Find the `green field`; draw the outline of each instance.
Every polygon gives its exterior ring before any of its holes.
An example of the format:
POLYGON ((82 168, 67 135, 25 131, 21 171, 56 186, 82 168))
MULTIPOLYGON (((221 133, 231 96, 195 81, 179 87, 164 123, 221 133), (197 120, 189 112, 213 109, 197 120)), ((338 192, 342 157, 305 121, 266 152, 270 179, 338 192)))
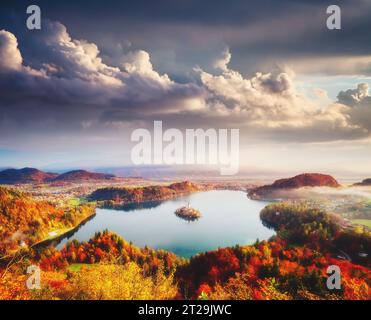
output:
POLYGON ((76 264, 72 264, 66 268, 70 271, 78 272, 80 271, 82 267, 87 267, 87 268, 91 267, 91 265, 82 263, 74 263, 76 264))
POLYGON ((82 201, 78 198, 71 198, 70 200, 69 198, 68 205, 72 206, 76 206, 75 207, 80 205, 81 203, 82 205, 82 201))
POLYGON ((353 224, 359 224, 364 225, 370 228, 371 228, 371 219, 355 219, 351 220, 353 224))

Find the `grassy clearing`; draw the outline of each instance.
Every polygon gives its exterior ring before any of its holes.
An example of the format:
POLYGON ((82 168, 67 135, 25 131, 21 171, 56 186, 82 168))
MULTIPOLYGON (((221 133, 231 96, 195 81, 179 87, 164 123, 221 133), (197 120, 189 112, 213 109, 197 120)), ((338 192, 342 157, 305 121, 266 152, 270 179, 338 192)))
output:
POLYGON ((68 205, 72 206, 76 206, 76 207, 80 205, 81 203, 82 205, 82 201, 78 198, 71 198, 73 199, 69 199, 68 204, 68 205))
POLYGON ((67 269, 70 271, 77 272, 79 272, 80 271, 82 267, 86 267, 88 268, 92 266, 88 264, 78 263, 76 263, 74 264, 69 265, 67 269))
POLYGON ((355 219, 351 220, 353 224, 359 224, 364 225, 370 228, 371 228, 371 219, 355 219))

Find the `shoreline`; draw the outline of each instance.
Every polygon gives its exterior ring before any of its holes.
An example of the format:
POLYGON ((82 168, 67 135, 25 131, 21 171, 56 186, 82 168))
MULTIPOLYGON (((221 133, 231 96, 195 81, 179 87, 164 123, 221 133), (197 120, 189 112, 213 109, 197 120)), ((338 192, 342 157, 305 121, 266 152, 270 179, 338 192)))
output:
POLYGON ((115 201, 113 200, 95 200, 97 204, 97 208, 104 209, 112 209, 138 204, 143 204, 158 203, 171 200, 176 199, 180 197, 190 195, 196 193, 205 192, 214 190, 218 190, 217 189, 209 188, 210 189, 205 188, 205 189, 195 191, 185 192, 170 196, 166 196, 158 199, 152 199, 136 201, 126 201, 128 202, 123 201, 119 203, 115 203, 111 204, 110 202, 115 201))
POLYGON ((60 241, 68 235, 73 233, 83 225, 91 219, 95 217, 96 213, 96 208, 93 213, 90 215, 82 219, 79 223, 72 227, 68 229, 67 229, 62 233, 52 237, 41 240, 31 246, 31 248, 37 247, 39 246, 48 245, 54 242, 55 241, 60 241))
MULTIPOLYGON (((47 238, 45 238, 34 243, 27 248, 27 252, 25 252, 26 255, 31 249, 46 245, 48 245, 54 242, 55 241, 60 241, 71 233, 73 233, 80 227, 95 216, 96 214, 96 208, 95 208, 92 214, 84 218, 80 221, 74 226, 65 230, 64 232, 55 236, 47 238)), ((14 259, 21 251, 22 253, 22 249, 18 250, 12 254, 0 257, 0 264, 10 259, 14 259)))
MULTIPOLYGON (((266 201, 270 202, 269 200, 255 199, 250 198, 247 190, 238 189, 222 188, 216 188, 211 186, 205 187, 205 186, 200 190, 188 192, 183 192, 176 195, 153 200, 133 201, 124 202, 119 204, 107 205, 105 203, 111 200, 96 201, 96 206, 93 213, 79 221, 76 225, 70 228, 63 231, 63 233, 58 234, 52 237, 45 238, 31 245, 28 250, 39 247, 51 245, 54 241, 58 243, 70 235, 71 235, 87 222, 96 216, 96 209, 103 209, 120 210, 121 208, 126 206, 142 204, 142 205, 149 204, 155 204, 160 203, 166 201, 173 200, 185 196, 197 193, 212 191, 220 191, 224 190, 229 191, 237 191, 244 192, 247 196, 248 199, 258 201, 266 201)), ((21 249, 13 254, 1 257, 0 258, 0 263, 3 261, 14 258, 23 249, 21 249)))

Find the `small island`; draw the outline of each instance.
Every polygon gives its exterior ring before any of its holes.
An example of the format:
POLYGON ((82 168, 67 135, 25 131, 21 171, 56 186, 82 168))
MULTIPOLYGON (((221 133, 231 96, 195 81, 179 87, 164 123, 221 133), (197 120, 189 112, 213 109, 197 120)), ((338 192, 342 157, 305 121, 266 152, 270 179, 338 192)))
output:
POLYGON ((178 217, 188 221, 193 221, 198 220, 201 216, 201 212, 196 209, 192 208, 188 202, 188 206, 184 206, 176 210, 175 213, 178 217))

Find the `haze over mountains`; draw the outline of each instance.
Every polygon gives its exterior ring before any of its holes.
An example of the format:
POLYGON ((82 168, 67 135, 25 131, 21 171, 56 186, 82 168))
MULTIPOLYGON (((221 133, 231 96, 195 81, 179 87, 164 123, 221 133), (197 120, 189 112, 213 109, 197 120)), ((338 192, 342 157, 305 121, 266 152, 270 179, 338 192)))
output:
POLYGON ((110 174, 96 173, 83 170, 75 170, 71 171, 61 174, 46 172, 33 168, 26 168, 19 169, 7 169, 0 172, 0 184, 17 184, 40 183, 63 182, 80 182, 84 181, 105 180, 110 180, 115 178, 115 176, 110 174))
POLYGON ((355 182, 354 186, 371 186, 371 178, 367 178, 369 179, 364 179, 362 182, 356 183, 355 182))
POLYGON ((307 186, 310 187, 322 186, 333 187, 339 187, 340 185, 332 176, 324 174, 314 173, 304 173, 306 174, 301 174, 291 178, 280 179, 274 182, 271 186, 273 188, 298 188, 307 186))
POLYGON ((99 173, 91 172, 83 170, 73 170, 75 171, 70 171, 59 175, 52 180, 55 181, 72 181, 103 180, 109 180, 115 178, 115 176, 110 174, 99 173))
MULTIPOLYGON (((22 184, 43 183, 84 182, 120 179, 122 177, 137 177, 153 179, 179 179, 183 178, 192 179, 206 179, 223 178, 216 174, 211 170, 202 170, 199 168, 186 168, 183 170, 177 167, 168 167, 164 166, 154 167, 149 166, 137 168, 132 167, 114 168, 103 168, 94 170, 94 172, 85 170, 71 170, 57 173, 44 171, 34 168, 27 167, 19 169, 7 169, 0 171, 0 184, 22 184)), ((271 185, 262 186, 259 192, 265 189, 275 189, 298 188, 305 186, 323 186, 336 187, 341 185, 330 175, 326 175, 314 173, 312 174, 300 174, 288 179, 278 179, 271 185)), ((270 179, 262 173, 247 172, 240 175, 228 177, 229 180, 240 179, 254 179, 257 181, 269 181, 270 179)), ((355 183, 358 180, 355 176, 352 182, 354 186, 367 186, 371 185, 371 179, 365 179, 361 182, 355 183)), ((349 182, 342 182, 349 185, 349 182)))
POLYGON ((337 188, 341 186, 336 179, 329 175, 316 173, 305 173, 289 178, 276 180, 273 184, 269 185, 265 185, 254 189, 249 192, 250 196, 254 198, 258 198, 262 197, 271 196, 277 191, 281 190, 294 189, 305 187, 326 187, 337 188))
POLYGON ((0 184, 16 184, 37 183, 41 183, 52 180, 58 176, 58 174, 40 171, 40 170, 33 168, 25 168, 21 169, 7 169, 0 172, 0 184))

